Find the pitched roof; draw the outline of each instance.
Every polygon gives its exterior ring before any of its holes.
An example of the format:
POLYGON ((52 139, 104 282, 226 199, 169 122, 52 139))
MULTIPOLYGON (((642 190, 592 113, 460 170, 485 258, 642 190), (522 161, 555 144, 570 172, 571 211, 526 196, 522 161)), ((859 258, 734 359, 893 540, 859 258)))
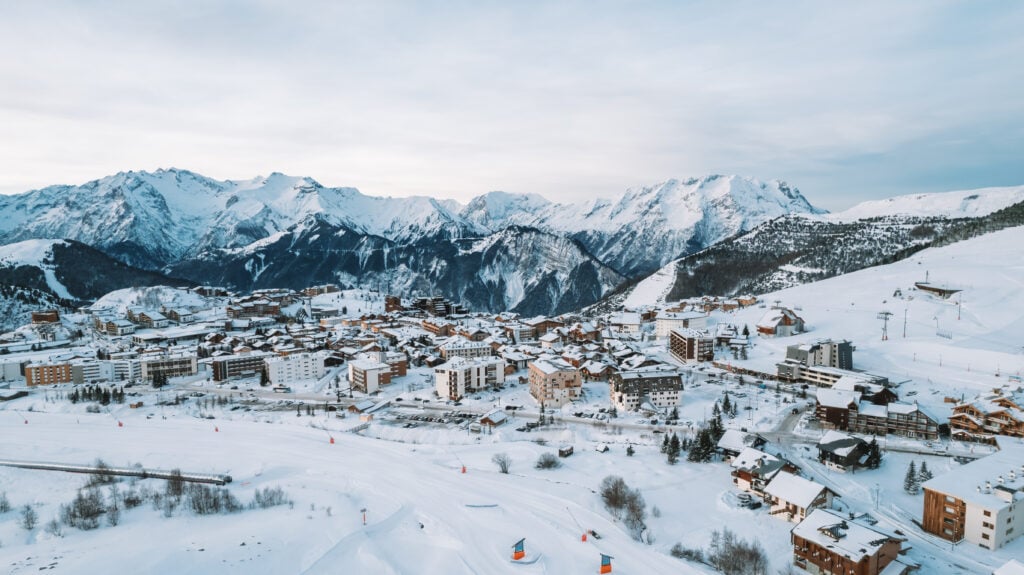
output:
POLYGON ((804 509, 808 508, 811 504, 822 492, 828 488, 815 482, 790 473, 783 472, 778 474, 765 488, 765 492, 786 502, 794 504, 804 509))

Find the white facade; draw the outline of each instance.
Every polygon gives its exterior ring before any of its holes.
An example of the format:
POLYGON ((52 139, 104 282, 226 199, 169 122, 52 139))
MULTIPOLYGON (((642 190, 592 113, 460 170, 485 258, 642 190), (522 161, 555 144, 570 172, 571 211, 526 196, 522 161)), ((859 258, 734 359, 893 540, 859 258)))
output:
POLYGON ((320 352, 315 353, 299 353, 286 356, 277 356, 268 358, 264 361, 269 379, 272 384, 288 386, 304 381, 317 380, 324 376, 326 370, 324 364, 327 354, 320 352))
POLYGON ((435 368, 435 388, 440 398, 456 401, 460 400, 468 393, 472 393, 504 382, 504 362, 499 359, 480 358, 476 359, 455 358, 435 368))
POLYGON ((663 311, 658 313, 655 319, 655 332, 657 338, 667 338, 672 330, 682 330, 687 329, 702 330, 706 328, 707 324, 707 318, 704 313, 696 312, 665 312, 663 311))
POLYGON ((387 364, 367 359, 359 359, 350 361, 348 365, 349 369, 348 373, 350 385, 355 389, 363 392, 367 394, 373 394, 377 392, 382 384, 390 383, 390 379, 391 367, 387 364))
POLYGON ((483 342, 478 342, 472 341, 460 336, 455 336, 450 339, 440 347, 440 353, 445 360, 449 360, 456 357, 471 358, 493 356, 490 344, 483 342))

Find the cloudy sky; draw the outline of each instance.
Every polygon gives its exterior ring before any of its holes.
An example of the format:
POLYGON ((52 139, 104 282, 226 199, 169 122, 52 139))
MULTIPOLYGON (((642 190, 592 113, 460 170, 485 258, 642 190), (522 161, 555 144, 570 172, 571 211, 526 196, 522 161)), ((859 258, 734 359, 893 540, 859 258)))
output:
POLYGON ((557 201, 616 195, 631 186, 712 173, 738 174, 789 181, 820 206, 837 210, 861 200, 905 193, 1024 184, 1024 2, 987 2, 685 2, 455 2, 215 2, 22 2, 0 0, 0 193, 12 193, 56 183, 78 183, 128 169, 185 168, 221 179, 241 179, 276 171, 313 177, 325 185, 350 185, 377 196, 423 194, 464 200, 490 190, 541 194, 557 201))

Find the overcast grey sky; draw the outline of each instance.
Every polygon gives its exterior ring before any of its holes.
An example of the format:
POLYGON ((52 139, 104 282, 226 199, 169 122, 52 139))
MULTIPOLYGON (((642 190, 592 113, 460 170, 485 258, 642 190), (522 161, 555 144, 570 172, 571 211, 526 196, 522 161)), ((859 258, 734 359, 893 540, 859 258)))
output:
POLYGON ((273 171, 310 176, 327 185, 354 186, 372 195, 430 195, 465 200, 490 190, 541 194, 555 201, 616 196, 629 186, 718 172, 789 181, 821 207, 840 209, 861 200, 906 193, 1024 183, 1024 2, 711 2, 453 2, 215 2, 27 2, 0 0, 0 193, 13 193, 57 183, 78 183, 128 169, 185 168, 218 178, 247 178, 273 171))

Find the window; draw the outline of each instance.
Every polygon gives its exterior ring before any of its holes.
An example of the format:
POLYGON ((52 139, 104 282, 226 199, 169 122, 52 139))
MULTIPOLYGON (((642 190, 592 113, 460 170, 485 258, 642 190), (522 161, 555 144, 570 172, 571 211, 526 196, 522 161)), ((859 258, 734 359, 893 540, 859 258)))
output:
POLYGON ((991 512, 987 510, 985 510, 984 509, 983 514, 985 517, 989 517, 991 516, 991 512))
POLYGON ((991 529, 994 527, 993 524, 987 522, 983 522, 982 524, 983 528, 987 529, 991 529))
POLYGON ((987 540, 990 539, 990 535, 987 533, 983 533, 981 538, 987 540))

